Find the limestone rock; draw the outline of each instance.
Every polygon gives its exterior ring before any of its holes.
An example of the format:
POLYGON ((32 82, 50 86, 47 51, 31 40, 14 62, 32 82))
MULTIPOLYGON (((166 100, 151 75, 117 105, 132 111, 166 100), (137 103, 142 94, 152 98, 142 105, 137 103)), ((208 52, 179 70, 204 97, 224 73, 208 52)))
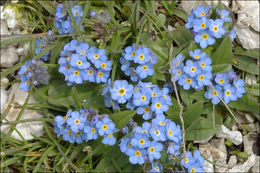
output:
POLYGON ((14 65, 19 59, 17 54, 16 51, 15 47, 11 46, 7 46, 9 47, 5 47, 1 48, 1 61, 0 63, 1 67, 10 67, 14 65))
MULTIPOLYGON (((5 21, 6 20, 2 20, 1 18, 1 35, 10 35, 10 32, 8 30, 7 25, 5 21)), ((2 38, 1 37, 1 39, 2 39, 2 38)))
POLYGON ((242 140, 242 136, 241 132, 237 131, 231 131, 226 127, 223 125, 222 124, 219 130, 216 134, 216 137, 221 138, 222 138, 232 141, 232 144, 233 142, 236 146, 237 145, 241 144, 243 139, 242 140))
POLYGON ((234 173, 241 172, 247 172, 251 169, 250 168, 254 166, 256 160, 256 156, 253 154, 249 156, 247 161, 242 164, 237 165, 233 167, 234 168, 228 170, 228 172, 236 172, 234 173))
POLYGON ((230 156, 228 164, 227 164, 229 168, 230 168, 234 167, 237 163, 237 157, 235 155, 231 155, 233 156, 230 156))
MULTIPOLYGON (((222 139, 212 139, 210 142, 211 145, 217 148, 223 152, 223 153, 227 153, 226 144, 225 146, 225 141, 222 137, 222 139)), ((227 156, 226 154, 225 159, 227 156)))
POLYGON ((204 144, 210 141, 213 136, 209 136, 209 137, 199 140, 194 141, 194 143, 204 144))
POLYGON ((0 113, 2 114, 4 111, 6 107, 8 102, 7 103, 8 99, 8 94, 6 90, 2 88, 1 89, 1 108, 0 113))
POLYGON ((6 89, 8 87, 6 86, 2 86, 3 85, 9 83, 9 79, 5 77, 3 78, 1 78, 1 83, 1 88, 6 89))
POLYGON ((260 165, 259 164, 260 160, 260 156, 256 156, 256 160, 254 165, 251 170, 252 173, 259 173, 260 171, 260 165))
MULTIPOLYGON (((207 159, 212 162, 213 162, 213 158, 209 150, 205 147, 207 145, 201 145, 199 148, 200 153, 207 159)), ((214 165, 209 162, 205 160, 203 166, 204 164, 203 171, 204 172, 214 172, 214 165)))
POLYGON ((248 133, 247 135, 243 136, 244 152, 245 152, 250 155, 251 154, 253 154, 253 145, 256 141, 257 137, 257 133, 253 132, 248 133))

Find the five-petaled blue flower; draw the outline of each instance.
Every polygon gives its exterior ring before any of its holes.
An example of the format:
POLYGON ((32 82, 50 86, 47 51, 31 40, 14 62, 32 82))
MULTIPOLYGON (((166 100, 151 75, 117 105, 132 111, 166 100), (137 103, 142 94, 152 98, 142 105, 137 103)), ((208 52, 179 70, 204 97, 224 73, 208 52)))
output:
POLYGON ((113 88, 110 90, 112 99, 118 101, 118 103, 125 103, 126 101, 130 99, 133 94, 133 86, 129 84, 128 83, 126 80, 116 80, 114 83, 113 88))

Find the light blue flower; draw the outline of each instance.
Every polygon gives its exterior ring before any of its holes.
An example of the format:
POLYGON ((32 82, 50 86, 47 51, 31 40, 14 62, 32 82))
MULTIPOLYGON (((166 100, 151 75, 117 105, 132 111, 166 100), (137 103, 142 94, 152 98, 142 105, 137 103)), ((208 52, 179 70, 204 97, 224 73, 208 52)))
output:
POLYGON ((112 99, 118 101, 118 103, 124 103, 132 97, 133 93, 133 86, 129 84, 128 83, 126 80, 116 80, 114 83, 113 88, 110 90, 112 99))
POLYGON ((180 126, 175 124, 174 122, 170 120, 166 120, 166 136, 167 136, 169 140, 173 141, 178 144, 180 144, 182 139, 181 131, 180 126))
POLYGON ((95 66, 96 68, 101 69, 105 71, 110 71, 112 68, 112 62, 108 60, 99 60, 101 61, 96 61, 95 66))
POLYGON ((244 86, 245 82, 241 79, 239 79, 234 81, 233 80, 233 85, 234 85, 236 89, 236 93, 237 97, 242 97, 242 96, 245 92, 244 86))
POLYGON ((66 116, 62 117, 64 116, 57 115, 59 116, 56 116, 54 120, 54 124, 60 129, 63 129, 65 124, 68 117, 66 116))
POLYGON ((215 76, 215 81, 218 85, 223 86, 227 84, 228 83, 228 79, 227 74, 223 73, 217 73, 216 78, 215 76))
POLYGON ((228 11, 223 9, 223 10, 216 9, 218 15, 220 16, 221 20, 223 20, 225 22, 231 22, 232 20, 230 16, 229 18, 229 12, 228 11))
POLYGON ((211 82, 212 74, 210 73, 203 73, 199 74, 196 78, 198 87, 203 87, 204 85, 207 86, 211 84, 211 82))
POLYGON ((98 131, 95 127, 94 125, 90 124, 88 126, 87 124, 84 128, 84 132, 87 134, 86 141, 94 139, 97 139, 98 137, 98 131))
POLYGON ((75 19, 82 17, 83 13, 82 7, 80 5, 76 5, 71 7, 71 11, 75 19))
POLYGON ((152 137, 155 141, 166 141, 167 139, 165 132, 165 127, 157 125, 158 124, 152 124, 151 129, 150 127, 149 132, 152 137))
POLYGON ((129 47, 125 48, 125 52, 122 53, 123 57, 128 61, 130 61, 134 60, 135 54, 136 56, 135 49, 135 44, 131 45, 133 46, 127 46, 129 47))
MULTIPOLYGON (((183 71, 183 67, 179 68, 175 68, 174 66, 173 70, 174 80, 177 81, 183 78, 183 76, 185 73, 183 71)), ((171 69, 169 70, 170 72, 171 74, 171 69)), ((172 82, 172 77, 171 80, 172 82)))
POLYGON ((212 60, 210 58, 204 57, 206 58, 201 58, 198 62, 199 65, 202 70, 206 72, 211 72, 212 71, 212 67, 211 66, 212 60))
POLYGON ((85 69, 90 67, 90 63, 86 60, 86 58, 81 56, 77 54, 72 54, 70 62, 70 64, 72 67, 80 69, 80 70, 85 69))
POLYGON ((193 15, 194 13, 196 17, 201 17, 199 18, 206 17, 207 16, 209 11, 211 7, 211 6, 206 7, 204 6, 199 5, 198 7, 197 5, 197 8, 193 10, 193 15))
POLYGON ((67 129, 64 129, 62 134, 64 134, 62 136, 65 141, 69 141, 70 143, 74 143, 76 139, 76 136, 74 132, 71 132, 73 131, 69 128, 65 128, 67 129))
POLYGON ((146 90, 142 89, 143 90, 140 90, 134 93, 134 95, 133 102, 135 106, 145 106, 149 104, 150 102, 151 97, 150 96, 148 92, 146 90))
POLYGON ((209 29, 213 36, 217 38, 221 38, 226 32, 224 27, 223 26, 224 23, 223 20, 219 19, 216 19, 215 21, 211 19, 209 21, 209 29))
POLYGON ((110 134, 111 133, 115 130, 115 124, 108 118, 107 117, 103 118, 104 119, 98 121, 96 124, 96 128, 98 129, 99 135, 103 136, 106 135, 110 134))
POLYGON ((206 48, 208 45, 212 45, 216 42, 215 41, 214 37, 212 37, 211 33, 206 30, 202 31, 200 31, 195 37, 194 39, 196 43, 200 43, 200 47, 202 48, 206 48))
POLYGON ((194 11, 192 8, 192 12, 187 18, 187 23, 185 25, 186 28, 189 29, 193 28, 194 22, 194 21, 196 18, 196 17, 193 12, 194 11))
POLYGON ((97 62, 95 61, 106 60, 107 60, 107 56, 105 55, 106 53, 105 49, 99 49, 95 47, 91 47, 87 53, 87 58, 94 64, 97 62))
POLYGON ((77 48, 79 43, 78 42, 77 40, 72 40, 72 41, 68 43, 65 45, 63 50, 66 51, 71 51, 69 52, 76 51, 77 48))
POLYGON ((78 84, 82 84, 83 82, 84 77, 86 74, 86 72, 85 71, 72 68, 69 72, 68 79, 69 82, 78 84))
POLYGON ((55 16, 56 17, 59 19, 60 19, 64 18, 67 14, 67 12, 66 8, 64 4, 59 4, 56 9, 55 16))
POLYGON ((142 127, 136 126, 133 130, 134 132, 138 133, 147 134, 145 135, 149 136, 149 131, 151 127, 151 124, 148 122, 144 122, 142 125, 142 127))
POLYGON ((230 101, 236 101, 237 99, 236 90, 237 89, 229 84, 227 84, 223 87, 224 89, 224 100, 227 105, 230 101))
POLYGON ((208 19, 206 17, 202 17, 202 18, 194 20, 194 25, 193 30, 196 32, 198 32, 202 30, 206 30, 208 27, 208 19))
POLYGON ((83 132, 81 131, 77 131, 79 132, 75 133, 75 140, 77 144, 81 144, 84 140, 86 140, 87 135, 83 132))
MULTIPOLYGON (((121 66, 121 70, 124 71, 126 71, 129 67, 130 66, 130 62, 124 58, 122 56, 120 59, 121 66)), ((128 76, 129 76, 129 75, 128 74, 128 76)))
POLYGON ((146 150, 142 149, 135 149, 131 148, 130 150, 129 148, 129 157, 130 155, 129 159, 130 163, 135 164, 144 164, 145 160, 144 157, 146 154, 146 150))
POLYGON ((189 90, 191 86, 192 87, 194 88, 197 84, 196 85, 196 81, 195 78, 189 77, 189 76, 185 74, 185 75, 182 76, 182 77, 178 82, 179 85, 184 86, 182 87, 186 90, 189 90))
POLYGON ((113 134, 113 132, 109 133, 111 134, 105 135, 104 136, 104 137, 102 141, 103 144, 114 145, 116 143, 116 139, 113 134))
POLYGON ((206 99, 211 99, 213 104, 218 104, 220 102, 219 95, 222 99, 223 97, 223 92, 221 87, 219 86, 213 86, 213 89, 210 89, 208 86, 206 93, 205 91, 204 95, 206 99))
POLYGON ((131 140, 128 136, 128 138, 122 138, 120 144, 119 145, 121 152, 125 153, 126 155, 130 156, 130 154, 129 150, 133 149, 132 148, 131 140))
POLYGON ((167 153, 172 154, 170 155, 174 154, 175 155, 179 152, 180 148, 180 144, 174 142, 170 142, 168 148, 167 149, 167 153))
POLYGON ((150 161, 153 161, 155 159, 160 159, 161 157, 161 152, 160 154, 161 150, 162 152, 163 146, 162 144, 157 142, 158 141, 153 141, 153 143, 152 141, 147 149, 148 156, 150 161))
POLYGON ((111 95, 110 97, 107 93, 105 96, 104 94, 104 100, 106 107, 110 108, 111 107, 114 109, 120 109, 120 108, 117 102, 114 102, 111 97, 111 95))
POLYGON ((134 110, 135 108, 135 106, 133 102, 133 97, 131 97, 128 101, 126 105, 126 108, 130 110, 134 110))
POLYGON ((150 61, 150 50, 147 48, 146 47, 142 48, 138 47, 135 54, 134 58, 134 62, 140 64, 144 64, 150 61))
POLYGON ((136 68, 131 67, 129 68, 128 68, 124 71, 127 76, 130 76, 131 81, 136 82, 140 79, 140 78, 135 69, 136 68))
POLYGON ((233 42, 236 37, 236 30, 234 28, 229 32, 229 36, 232 42, 233 42))
POLYGON ((206 52, 202 52, 200 49, 197 49, 193 51, 190 50, 189 54, 193 59, 198 60, 199 60, 206 57, 206 52))
POLYGON ((162 165, 158 163, 154 162, 152 162, 152 169, 147 172, 150 173, 160 173, 163 169, 162 165))
POLYGON ((189 75, 189 76, 194 77, 199 74, 201 70, 200 69, 197 62, 193 62, 192 60, 187 60, 186 62, 186 66, 184 66, 183 70, 185 70, 183 71, 189 75))
POLYGON ((95 82, 96 80, 97 73, 94 68, 90 67, 86 69, 85 72, 86 72, 84 78, 84 80, 92 82, 95 82))
POLYGON ((150 106, 140 106, 142 107, 138 107, 137 110, 137 114, 142 115, 143 119, 146 120, 150 119, 152 116, 152 112, 150 106))
POLYGON ((76 53, 80 55, 81 56, 86 57, 87 52, 89 48, 89 45, 86 43, 80 42, 77 48, 76 49, 76 53))
POLYGON ((133 136, 132 140, 131 138, 131 143, 133 147, 141 148, 142 149, 147 148, 150 144, 150 143, 149 139, 147 135, 143 133, 135 133, 133 136))
POLYGON ((154 98, 153 100, 152 98, 152 103, 151 107, 152 111, 153 111, 157 114, 160 114, 164 112, 167 112, 169 108, 167 104, 165 99, 163 98, 154 98))
POLYGON ((153 87, 152 90, 153 91, 149 93, 151 93, 151 98, 158 98, 162 96, 163 92, 157 87, 153 87))
POLYGON ((80 115, 81 114, 77 111, 75 111, 71 113, 71 117, 69 117, 66 121, 66 123, 70 126, 72 131, 76 133, 77 132, 84 129, 85 121, 86 123, 86 118, 80 115))
POLYGON ((172 59, 172 66, 178 68, 184 65, 182 64, 184 63, 182 63, 185 58, 183 55, 184 54, 178 54, 176 58, 172 59))
POLYGON ((106 83, 110 75, 109 72, 101 70, 99 70, 96 75, 96 83, 106 83))
POLYGON ((152 76, 154 72, 153 67, 152 65, 148 64, 145 64, 141 65, 137 66, 137 67, 136 71, 140 78, 143 79, 147 77, 148 76, 152 76))
POLYGON ((160 126, 165 126, 166 125, 165 118, 164 114, 158 114, 157 113, 156 118, 155 117, 152 121, 153 124, 156 124, 160 126))
POLYGON ((20 82, 19 88, 25 91, 28 91, 30 88, 31 82, 28 76, 20 76, 21 84, 20 82))

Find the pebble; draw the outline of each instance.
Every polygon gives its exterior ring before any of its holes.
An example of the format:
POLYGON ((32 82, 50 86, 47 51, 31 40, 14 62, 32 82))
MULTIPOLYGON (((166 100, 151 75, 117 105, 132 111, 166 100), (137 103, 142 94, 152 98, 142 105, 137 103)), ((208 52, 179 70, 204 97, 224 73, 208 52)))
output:
MULTIPOLYGON (((212 139, 210 142, 211 145, 217 148, 223 152, 223 153, 227 153, 227 151, 225 143, 225 139, 221 138, 223 139, 212 139)), ((225 159, 227 156, 226 154, 225 159)))
POLYGON ((232 141, 232 143, 236 145, 240 145, 241 144, 243 139, 242 140, 242 136, 241 132, 237 131, 231 131, 226 127, 223 125, 222 124, 219 130, 216 134, 216 137, 221 138, 222 138, 232 141))
POLYGON ((213 135, 206 138, 199 140, 194 141, 194 143, 204 144, 209 142, 213 136, 213 135))
POLYGON ((18 62, 19 58, 17 53, 16 52, 16 48, 12 46, 7 46, 9 47, 2 47, 0 51, 1 51, 1 59, 0 63, 1 67, 6 67, 8 68, 12 66, 17 62, 18 62))
MULTIPOLYGON (((205 145, 200 145, 199 150, 202 155, 208 160, 212 162, 213 162, 213 158, 210 151, 205 147, 203 146, 205 145)), ((211 163, 205 160, 203 164, 204 168, 203 166, 203 172, 214 172, 214 165, 211 163)))
POLYGON ((251 170, 252 173, 259 173, 260 171, 260 163, 259 165, 260 160, 260 156, 256 156, 256 160, 254 165, 251 170))
POLYGON ((232 168, 227 171, 229 172, 236 172, 234 173, 241 172, 248 172, 250 169, 251 168, 254 166, 256 160, 256 156, 253 154, 249 156, 247 160, 248 161, 246 161, 242 164, 237 165, 232 168))
POLYGON ((2 88, 1 89, 1 108, 0 113, 2 114, 4 111, 8 103, 8 94, 6 90, 2 88))
POLYGON ((251 154, 253 154, 253 145, 256 141, 257 137, 257 133, 253 132, 249 132, 247 135, 243 136, 244 152, 245 152, 250 155, 251 154))
POLYGON ((227 164, 229 168, 230 168, 234 167, 237 163, 237 157, 235 155, 231 155, 233 156, 230 156, 228 164, 227 164))
POLYGON ((6 89, 8 87, 6 86, 2 86, 3 85, 9 83, 9 79, 5 77, 1 79, 1 83, 1 88, 6 89))

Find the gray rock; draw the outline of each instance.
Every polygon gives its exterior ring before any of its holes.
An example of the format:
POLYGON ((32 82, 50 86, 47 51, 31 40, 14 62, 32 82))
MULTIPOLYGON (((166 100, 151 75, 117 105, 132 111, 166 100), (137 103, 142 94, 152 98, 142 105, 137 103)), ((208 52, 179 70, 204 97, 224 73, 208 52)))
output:
MULTIPOLYGON (((212 139, 210 142, 211 145, 217 148, 223 152, 223 153, 227 153, 225 142, 226 141, 222 138, 223 139, 212 139)), ((225 159, 227 156, 226 154, 225 159)))
MULTIPOLYGON (((200 145, 199 150, 202 155, 208 160, 212 162, 213 162, 213 158, 210 151, 206 148, 208 147, 204 147, 207 145, 200 145)), ((214 165, 209 162, 205 160, 203 166, 204 166, 203 168, 203 172, 214 172, 214 165)))
POLYGON ((256 156, 256 160, 254 165, 251 170, 252 173, 259 173, 260 171, 260 163, 259 165, 260 160, 260 156, 256 156))
POLYGON ((204 144, 209 142, 210 140, 213 136, 214 135, 210 136, 206 138, 199 140, 194 141, 194 143, 204 144))
POLYGON ((253 154, 249 156, 247 161, 246 161, 242 164, 237 165, 227 171, 230 172, 236 172, 234 173, 241 172, 248 172, 250 169, 251 168, 254 166, 256 160, 256 156, 253 154))
POLYGON ((9 79, 5 77, 1 79, 1 88, 6 89, 8 87, 6 86, 3 87, 2 85, 9 83, 9 79))
POLYGON ((251 154, 253 154, 253 148, 252 148, 254 143, 256 142, 257 137, 257 133, 253 132, 249 132, 247 135, 243 136, 244 152, 245 152, 250 155, 251 154))
POLYGON ((1 89, 1 108, 0 113, 2 114, 4 111, 6 107, 8 102, 7 103, 8 99, 8 94, 6 90, 2 88, 1 89))
POLYGON ((230 156, 228 164, 227 164, 229 168, 230 168, 234 167, 237 163, 237 157, 235 155, 231 155, 233 156, 230 156))
POLYGON ((241 144, 243 139, 242 140, 242 136, 241 132, 237 131, 231 131, 223 125, 222 124, 219 130, 216 134, 216 137, 221 138, 222 138, 232 141, 232 144, 233 142, 236 146, 237 145, 241 144))
POLYGON ((246 126, 249 132, 256 132, 257 130, 257 124, 259 123, 253 123, 255 124, 251 123, 253 124, 246 124, 246 126))
POLYGON ((255 117, 249 114, 245 114, 245 119, 246 119, 248 123, 253 123, 255 121, 255 117))
POLYGON ((7 47, 2 47, 1 50, 1 59, 0 63, 1 67, 10 67, 14 65, 19 59, 18 54, 17 56, 16 50, 13 46, 9 46, 7 47))

